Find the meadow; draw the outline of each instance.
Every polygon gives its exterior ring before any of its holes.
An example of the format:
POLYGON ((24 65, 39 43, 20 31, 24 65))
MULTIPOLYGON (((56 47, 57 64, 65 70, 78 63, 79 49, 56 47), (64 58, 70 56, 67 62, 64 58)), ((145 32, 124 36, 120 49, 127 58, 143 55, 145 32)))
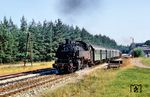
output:
POLYGON ((0 65, 0 75, 10 74, 15 73, 24 72, 34 70, 46 68, 49 68, 53 66, 51 65, 55 62, 53 61, 49 61, 51 62, 37 62, 33 63, 32 67, 29 63, 27 63, 28 65, 27 66, 23 66, 23 63, 18 65, 12 64, 6 64, 0 65))
POLYGON ((126 65, 126 66, 119 69, 110 69, 106 70, 102 69, 99 69, 93 72, 89 75, 84 76, 84 79, 82 79, 76 83, 71 83, 59 88, 58 89, 45 91, 42 95, 42 97, 150 97, 150 75, 150 70, 148 69, 139 68, 135 67, 130 64, 131 65, 126 65), (133 84, 141 84, 142 86, 142 92, 136 92, 130 91, 130 85, 132 85, 133 84))
POLYGON ((147 66, 150 66, 150 58, 146 58, 144 57, 142 58, 141 59, 142 63, 147 66))

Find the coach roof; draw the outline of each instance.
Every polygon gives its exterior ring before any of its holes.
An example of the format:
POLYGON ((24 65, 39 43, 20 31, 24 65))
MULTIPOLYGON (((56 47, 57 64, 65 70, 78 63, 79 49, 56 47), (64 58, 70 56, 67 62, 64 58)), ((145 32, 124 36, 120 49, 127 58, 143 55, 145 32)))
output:
POLYGON ((108 49, 100 46, 95 45, 91 45, 91 47, 95 50, 105 50, 108 49))

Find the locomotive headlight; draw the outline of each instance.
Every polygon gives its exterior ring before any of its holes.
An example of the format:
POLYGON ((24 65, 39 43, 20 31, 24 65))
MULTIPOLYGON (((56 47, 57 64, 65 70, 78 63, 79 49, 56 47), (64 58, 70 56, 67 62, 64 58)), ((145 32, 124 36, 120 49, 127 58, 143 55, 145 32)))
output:
POLYGON ((69 60, 69 63, 72 63, 72 60, 69 60))

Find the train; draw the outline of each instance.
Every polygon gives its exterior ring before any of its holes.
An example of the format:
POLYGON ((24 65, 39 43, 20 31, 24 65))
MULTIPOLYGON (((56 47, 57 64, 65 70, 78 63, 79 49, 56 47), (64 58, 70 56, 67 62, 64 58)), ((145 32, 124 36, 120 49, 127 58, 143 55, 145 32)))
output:
POLYGON ((121 56, 121 52, 119 50, 115 49, 106 48, 94 45, 88 44, 82 41, 72 41, 68 39, 66 39, 66 42, 59 45, 59 46, 56 52, 56 59, 54 65, 53 63, 53 68, 57 69, 59 73, 72 73, 76 71, 84 68, 93 66, 99 63, 106 62, 113 59, 118 58, 121 56))

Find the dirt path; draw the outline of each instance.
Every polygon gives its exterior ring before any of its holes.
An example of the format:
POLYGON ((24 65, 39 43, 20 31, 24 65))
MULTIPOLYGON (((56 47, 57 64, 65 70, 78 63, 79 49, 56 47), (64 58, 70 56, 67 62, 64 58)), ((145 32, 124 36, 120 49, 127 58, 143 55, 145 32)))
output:
POLYGON ((140 59, 136 58, 133 58, 132 60, 132 64, 135 66, 142 68, 150 68, 150 66, 146 66, 142 64, 140 59))

